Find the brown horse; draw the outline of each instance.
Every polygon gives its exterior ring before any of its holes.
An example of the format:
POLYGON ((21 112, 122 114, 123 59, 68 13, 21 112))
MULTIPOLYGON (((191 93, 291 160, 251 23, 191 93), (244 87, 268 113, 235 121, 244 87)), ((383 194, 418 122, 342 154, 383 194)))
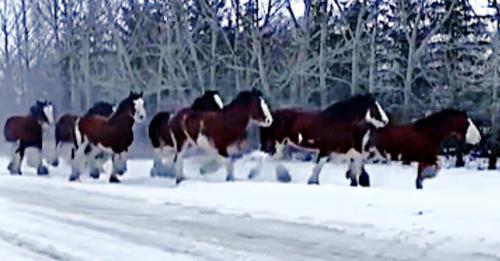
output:
MULTIPOLYGON (((74 148, 75 144, 75 128, 78 116, 68 113, 60 117, 56 124, 55 133, 55 137, 56 147, 58 152, 58 156, 66 156, 67 159, 71 159, 71 153, 74 148)), ((107 102, 101 102, 103 101, 95 103, 86 113, 85 116, 94 115, 99 115, 105 117, 109 117, 114 111, 113 105, 107 102)), ((91 177, 95 178, 99 177, 100 172, 102 172, 102 164, 97 164, 98 163, 103 163, 90 159, 91 163, 96 163, 96 165, 92 164, 90 173, 91 177)))
POLYGON ((47 167, 43 165, 41 154, 43 143, 43 134, 49 127, 49 125, 54 125, 54 115, 52 103, 45 100, 38 100, 35 105, 30 108, 30 114, 26 116, 14 116, 7 119, 4 128, 4 134, 5 140, 13 145, 12 156, 8 168, 12 175, 21 174, 21 165, 25 152, 26 148, 31 147, 35 148, 38 153, 36 160, 37 170, 37 175, 47 175, 48 171, 47 167))
POLYGON ((185 134, 181 128, 181 122, 185 115, 190 112, 215 111, 221 111, 224 105, 218 91, 209 90, 199 97, 194 100, 190 107, 182 108, 170 121, 170 113, 166 112, 160 112, 154 116, 150 123, 148 131, 150 140, 155 152, 155 158, 153 168, 151 171, 151 176, 156 176, 161 169, 165 167, 162 161, 165 154, 174 153, 177 151, 175 140, 186 140, 185 134))
MULTIPOLYGON (((287 141, 302 148, 311 149, 318 151, 317 165, 308 181, 309 184, 319 184, 319 175, 323 166, 327 161, 332 153, 345 154, 350 161, 351 185, 358 186, 358 177, 361 173, 362 161, 362 144, 366 135, 370 128, 379 128, 384 126, 389 122, 389 118, 380 105, 372 95, 367 95, 358 95, 344 101, 338 102, 321 111, 300 111, 291 109, 279 110, 274 113, 275 123, 268 129, 261 129, 261 142, 263 146, 269 148, 271 144, 275 144, 279 147, 283 148, 282 144, 287 141)), ((362 183, 361 185, 365 186, 369 184, 362 183)))
POLYGON ((323 111, 309 111, 295 108, 279 109, 273 112, 274 121, 270 128, 261 128, 260 138, 262 150, 271 154, 274 154, 277 159, 283 157, 283 151, 290 140, 293 143, 297 144, 299 137, 300 129, 306 126, 321 118, 326 119, 332 122, 361 122, 366 121, 377 127, 385 126, 389 120, 386 114, 380 105, 372 95, 369 94, 365 95, 358 95, 346 100, 335 103, 328 107, 323 111))
POLYGON ((176 181, 178 183, 184 179, 183 172, 183 154, 186 148, 188 141, 194 145, 212 154, 218 162, 225 165, 227 171, 226 180, 230 181, 234 180, 234 160, 229 158, 231 149, 239 146, 246 138, 246 128, 251 120, 264 127, 271 125, 273 120, 268 104, 263 97, 261 91, 254 90, 240 92, 232 102, 220 111, 216 112, 196 112, 190 111, 182 116, 180 130, 185 134, 182 136, 175 136, 175 141, 178 152, 174 160, 175 167, 176 181))
POLYGON ((439 147, 442 141, 447 137, 451 135, 472 145, 478 144, 481 140, 481 135, 479 130, 465 112, 452 109, 446 109, 419 120, 410 125, 389 125, 384 128, 378 129, 371 132, 367 145, 371 155, 379 155, 390 159, 391 155, 406 161, 418 162, 418 169, 416 181, 416 189, 423 189, 423 179, 435 176, 439 170, 438 157, 439 147))
POLYGON ((133 141, 133 126, 135 122, 142 122, 146 117, 146 112, 144 108, 144 101, 142 98, 142 93, 137 93, 131 92, 128 97, 121 102, 115 112, 109 117, 105 117, 98 115, 87 115, 79 119, 76 124, 75 131, 76 150, 74 154, 72 165, 72 173, 70 177, 70 181, 74 181, 79 179, 80 174, 84 171, 86 163, 86 158, 95 158, 97 155, 112 156, 113 168, 110 178, 110 182, 120 182, 115 174, 122 174, 126 168, 126 154, 133 141))

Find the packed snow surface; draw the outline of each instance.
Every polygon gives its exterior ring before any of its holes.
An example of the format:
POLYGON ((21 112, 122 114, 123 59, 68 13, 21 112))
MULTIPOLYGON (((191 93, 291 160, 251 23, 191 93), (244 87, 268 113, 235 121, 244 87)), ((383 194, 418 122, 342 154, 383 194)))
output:
POLYGON ((346 166, 342 164, 327 164, 323 170, 319 185, 305 185, 314 165, 310 162, 274 161, 257 154, 236 161, 236 182, 224 182, 225 172, 224 167, 211 174, 199 175, 200 157, 188 158, 184 164, 187 180, 177 187, 171 179, 149 177, 152 160, 128 160, 128 171, 122 178, 122 184, 107 184, 107 174, 96 181, 84 176, 80 183, 67 183, 69 171, 67 166, 52 168, 50 177, 37 177, 33 169, 24 166, 24 176, 9 176, 6 170, 7 158, 0 158, 0 257, 4 260, 283 260, 500 260, 500 173, 496 171, 480 171, 469 169, 443 169, 436 178, 424 182, 424 190, 418 191, 414 188, 416 166, 386 165, 366 165, 373 185, 369 188, 351 187, 345 177, 346 166), (275 168, 280 163, 290 172, 291 183, 276 182, 275 168), (246 178, 256 167, 258 173, 252 181, 246 178))

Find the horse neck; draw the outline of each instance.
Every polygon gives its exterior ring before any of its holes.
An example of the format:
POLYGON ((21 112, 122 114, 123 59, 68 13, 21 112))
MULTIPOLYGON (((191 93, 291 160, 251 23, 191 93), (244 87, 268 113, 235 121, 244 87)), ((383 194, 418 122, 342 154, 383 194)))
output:
POLYGON ((223 108, 222 113, 223 116, 226 124, 231 124, 232 126, 236 126, 240 128, 246 128, 250 120, 250 116, 249 108, 245 107, 242 107, 236 104, 229 104, 229 105, 223 108))
POLYGON ((345 120, 347 119, 357 121, 363 120, 365 116, 368 109, 368 106, 364 106, 360 108, 356 108, 351 106, 347 107, 346 105, 346 107, 330 108, 328 108, 320 113, 321 116, 326 119, 335 120, 345 120))
POLYGON ((121 128, 126 128, 131 129, 134 123, 134 119, 129 115, 126 112, 118 111, 112 115, 109 121, 110 124, 117 125, 121 128))

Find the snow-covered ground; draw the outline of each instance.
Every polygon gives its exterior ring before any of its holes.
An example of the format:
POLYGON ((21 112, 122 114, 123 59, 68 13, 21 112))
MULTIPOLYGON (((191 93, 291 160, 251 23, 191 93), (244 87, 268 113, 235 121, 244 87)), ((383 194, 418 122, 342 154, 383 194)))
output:
POLYGON ((15 177, 6 174, 7 158, 0 158, 0 257, 4 260, 264 260, 414 260, 500 260, 500 172, 463 169, 444 169, 434 180, 426 180, 423 192, 414 189, 416 167, 412 166, 388 165, 368 165, 367 169, 371 176, 372 188, 351 188, 344 176, 346 166, 341 164, 327 164, 323 170, 319 186, 309 186, 305 184, 314 164, 303 162, 282 162, 291 173, 292 183, 280 183, 276 181, 274 169, 276 162, 265 160, 260 173, 253 181, 246 180, 247 174, 259 163, 251 158, 239 160, 236 166, 236 182, 224 183, 224 169, 204 176, 198 174, 200 160, 195 157, 185 162, 187 181, 176 187, 170 179, 149 177, 152 160, 131 160, 122 184, 107 184, 105 175, 98 182, 85 177, 81 183, 70 183, 66 181, 69 170, 66 165, 53 170, 49 178, 34 176, 34 170, 25 167, 25 176, 15 177))

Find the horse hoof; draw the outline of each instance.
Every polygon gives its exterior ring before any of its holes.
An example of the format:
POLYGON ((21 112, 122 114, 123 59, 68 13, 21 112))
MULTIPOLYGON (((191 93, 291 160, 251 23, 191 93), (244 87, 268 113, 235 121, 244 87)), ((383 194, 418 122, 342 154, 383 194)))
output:
POLYGON ((95 169, 90 172, 90 177, 94 179, 99 179, 100 175, 100 174, 99 170, 95 170, 95 169))
POLYGON ((226 177, 226 182, 231 182, 235 181, 235 179, 233 175, 229 175, 227 176, 226 177))
POLYGON ((258 176, 259 170, 255 168, 253 169, 251 169, 247 177, 249 179, 253 179, 258 176))
POLYGON ((416 180, 416 189, 420 189, 419 190, 423 189, 423 184, 422 180, 416 180))
POLYGON ((308 185, 319 185, 319 180, 315 179, 309 179, 308 181, 308 185))
POLYGON ((50 162, 50 165, 54 167, 58 167, 59 165, 59 160, 54 160, 50 162))
POLYGON ((39 166, 37 170, 37 174, 40 176, 45 176, 49 174, 48 168, 45 166, 39 166))
POLYGON ((124 173, 127 171, 125 170, 119 170, 118 169, 117 174, 121 176, 125 174, 124 173))
POLYGON ((176 180, 176 185, 180 184, 181 182, 185 180, 185 178, 183 177, 177 177, 176 180))
POLYGON ((350 186, 355 187, 359 186, 358 185, 358 182, 354 179, 352 179, 350 185, 350 186))
POLYGON ((69 177, 69 181, 71 182, 75 182, 80 181, 79 177, 77 176, 72 175, 69 177))
POLYGON ((118 183, 122 182, 114 175, 111 175, 109 179, 109 182, 112 183, 118 183))
POLYGON ((280 165, 276 168, 276 176, 278 181, 281 182, 287 183, 291 181, 292 180, 291 176, 289 172, 284 166, 280 165))
POLYGON ((368 174, 364 173, 360 175, 359 180, 359 185, 363 187, 370 187, 370 179, 368 174))

